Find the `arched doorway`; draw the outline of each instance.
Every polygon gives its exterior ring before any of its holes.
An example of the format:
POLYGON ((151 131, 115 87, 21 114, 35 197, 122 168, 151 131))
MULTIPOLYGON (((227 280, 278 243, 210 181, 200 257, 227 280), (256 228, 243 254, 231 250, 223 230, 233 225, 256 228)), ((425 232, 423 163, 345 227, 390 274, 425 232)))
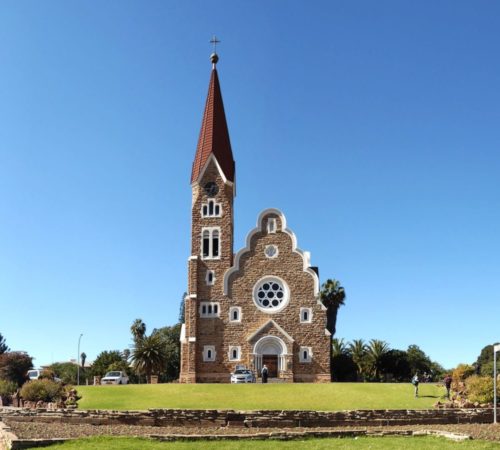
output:
POLYGON ((268 369, 269 377, 274 378, 279 377, 280 372, 285 370, 287 350, 285 343, 278 336, 264 336, 255 343, 254 348, 254 366, 259 377, 263 365, 267 365, 268 369))

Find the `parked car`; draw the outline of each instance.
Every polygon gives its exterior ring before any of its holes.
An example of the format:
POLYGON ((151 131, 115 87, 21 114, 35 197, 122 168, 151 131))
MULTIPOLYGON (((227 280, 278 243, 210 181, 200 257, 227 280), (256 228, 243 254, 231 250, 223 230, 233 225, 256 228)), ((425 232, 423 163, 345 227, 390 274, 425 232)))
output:
POLYGON ((129 379, 125 372, 121 371, 113 371, 106 373, 104 377, 100 380, 102 385, 111 384, 127 384, 129 379))
POLYGON ((255 383, 256 379, 254 374, 251 370, 244 368, 238 368, 232 373, 231 374, 231 383, 255 383))
MULTIPOLYGON (((41 379, 41 374, 42 376, 43 369, 32 369, 27 372, 27 376, 30 381, 32 380, 36 380, 41 379)), ((62 380, 59 378, 55 376, 54 375, 53 381, 57 382, 61 382, 62 380)))

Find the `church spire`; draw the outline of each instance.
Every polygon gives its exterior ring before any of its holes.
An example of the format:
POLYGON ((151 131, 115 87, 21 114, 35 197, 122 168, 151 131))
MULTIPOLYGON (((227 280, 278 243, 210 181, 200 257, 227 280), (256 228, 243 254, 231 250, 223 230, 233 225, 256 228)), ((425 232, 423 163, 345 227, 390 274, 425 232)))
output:
MULTIPOLYGON (((233 183, 235 179, 235 164, 233 158, 228 130, 223 103, 216 66, 219 59, 214 47, 214 52, 210 57, 212 64, 212 69, 206 103, 195 157, 192 169, 191 184, 198 179, 206 164, 211 155, 215 157, 226 179, 233 183)), ((213 42, 214 46, 218 42, 214 36, 213 42)))

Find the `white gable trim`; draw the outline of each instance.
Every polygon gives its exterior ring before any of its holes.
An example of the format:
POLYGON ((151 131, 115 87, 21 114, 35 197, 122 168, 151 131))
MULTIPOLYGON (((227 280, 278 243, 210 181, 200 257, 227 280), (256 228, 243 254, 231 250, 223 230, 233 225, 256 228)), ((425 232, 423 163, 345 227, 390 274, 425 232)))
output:
POLYGON ((274 326, 289 342, 293 343, 294 339, 281 327, 273 320, 271 318, 270 320, 260 327, 253 333, 247 338, 247 341, 251 341, 261 332, 265 329, 270 326, 274 326))
MULTIPOLYGON (((217 160, 217 159, 213 153, 211 153, 205 164, 199 174, 199 175, 196 180, 194 180, 191 184, 192 187, 197 184, 199 184, 201 180, 211 161, 213 161, 224 183, 231 186, 234 186, 234 183, 228 180, 221 167, 217 160)), ((236 196, 236 193, 234 188, 233 191, 233 195, 236 196)))
MULTIPOLYGON (((315 271, 310 268, 310 253, 302 251, 301 249, 297 247, 297 239, 294 233, 286 227, 286 219, 283 213, 279 210, 275 208, 269 208, 262 211, 259 215, 256 227, 247 235, 246 242, 246 246, 240 250, 238 252, 235 256, 234 265, 225 272, 223 281, 224 289, 224 295, 228 295, 229 281, 230 275, 236 272, 240 269, 240 260, 242 255, 250 251, 251 240, 255 234, 262 231, 263 219, 265 216, 271 213, 278 215, 280 217, 282 225, 282 231, 288 234, 292 240, 292 250, 300 255, 303 261, 303 271, 308 273, 312 276, 314 283, 314 295, 319 296, 319 278, 315 271)), ((322 306, 322 304, 318 297, 318 301, 322 306)))

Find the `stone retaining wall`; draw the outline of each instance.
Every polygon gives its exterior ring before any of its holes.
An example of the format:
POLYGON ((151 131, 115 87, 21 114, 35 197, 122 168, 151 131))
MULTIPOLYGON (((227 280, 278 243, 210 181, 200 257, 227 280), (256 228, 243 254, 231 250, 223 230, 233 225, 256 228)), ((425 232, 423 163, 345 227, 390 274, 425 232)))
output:
POLYGON ((185 426, 208 427, 235 426, 275 428, 290 427, 331 427, 364 426, 414 425, 437 424, 491 423, 493 419, 493 408, 469 409, 389 410, 366 410, 329 412, 265 410, 259 411, 209 410, 157 409, 142 411, 77 410, 48 410, 0 409, 0 420, 7 417, 11 420, 27 422, 54 422, 76 424, 82 423, 98 425, 111 425, 115 424, 157 426, 185 426))

